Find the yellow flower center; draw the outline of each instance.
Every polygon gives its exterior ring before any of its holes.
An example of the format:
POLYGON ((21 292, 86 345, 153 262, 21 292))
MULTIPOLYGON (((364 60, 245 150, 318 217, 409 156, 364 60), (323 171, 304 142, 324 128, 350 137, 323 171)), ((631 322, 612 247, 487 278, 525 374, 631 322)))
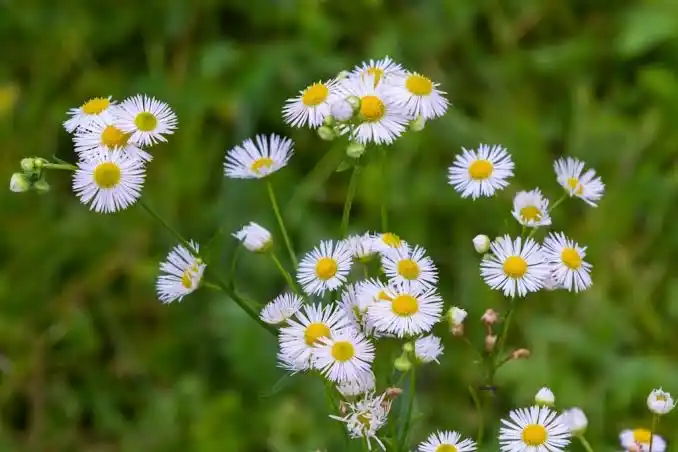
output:
POLYGON ((362 413, 357 416, 358 421, 362 424, 364 428, 368 429, 370 427, 371 421, 371 416, 367 413, 362 413))
POLYGON ((579 253, 573 248, 566 247, 562 250, 561 255, 561 259, 564 265, 573 270, 576 270, 580 268, 582 264, 582 259, 579 253))
POLYGON ((384 73, 383 69, 376 67, 370 67, 365 71, 366 73, 374 78, 374 87, 376 87, 379 83, 384 73))
POLYGON ((441 444, 436 448, 434 452, 457 452, 458 450, 456 446, 449 444, 441 444))
POLYGON ((400 275, 409 280, 414 280, 418 278, 420 274, 420 270, 417 263, 411 259, 404 259, 398 262, 397 270, 400 275))
POLYGON ((253 161, 250 167, 252 171, 258 174, 261 174, 264 168, 268 169, 272 166, 274 162, 272 158, 266 157, 262 157, 253 161))
POLYGON ((351 359, 355 355, 355 351, 354 347, 352 343, 347 341, 338 341, 333 344, 331 352, 333 358, 337 361, 345 362, 351 359))
POLYGON ((544 444, 548 438, 548 434, 546 430, 542 425, 534 424, 528 424, 523 430, 522 434, 522 438, 523 442, 529 446, 538 446, 544 444))
POLYGON ((304 334, 304 340, 307 345, 311 346, 318 342, 319 339, 323 337, 330 337, 330 330, 328 326, 322 323, 310 323, 306 328, 304 334))
POLYGON ((578 182, 580 181, 576 178, 568 178, 567 180, 567 184, 570 189, 573 190, 576 195, 581 195, 583 192, 583 185, 578 182))
POLYGON ((336 262, 334 259, 327 257, 322 257, 317 261, 315 270, 318 278, 322 280, 327 280, 333 277, 337 272, 338 267, 336 262))
POLYGON ((514 255, 515 256, 509 256, 505 261, 503 265, 503 269, 505 274, 510 277, 515 279, 523 277, 527 271, 528 265, 526 261, 523 257, 514 255))
POLYGON ((91 115, 95 115, 100 113, 104 111, 110 104, 109 98, 96 97, 91 99, 81 106, 82 111, 86 114, 91 115))
POLYGON ((633 432, 633 437, 635 442, 643 444, 649 444, 651 440, 651 436, 652 434, 649 430, 640 428, 638 429, 634 429, 633 432))
POLYGON ((304 90, 302 97, 302 102, 305 106, 309 107, 313 107, 318 105, 324 102, 327 98, 329 94, 329 88, 321 83, 315 83, 304 90))
POLYGON ((666 396, 664 395, 656 395, 655 397, 656 401, 660 401, 665 402, 668 400, 666 396))
POLYGON ((395 234, 389 232, 387 233, 382 234, 381 238, 384 243, 389 246, 393 248, 397 248, 401 246, 402 242, 400 238, 395 234))
POLYGON ((525 206, 520 211, 520 215, 523 221, 540 221, 542 217, 541 210, 535 206, 525 206))
POLYGON ((397 315, 403 317, 407 317, 412 315, 418 312, 418 303, 416 298, 410 295, 405 294, 403 295, 399 295, 392 300, 392 311, 397 315))
POLYGON ((126 146, 129 138, 130 134, 126 134, 116 127, 111 125, 109 125, 102 131, 101 136, 101 143, 106 146, 110 148, 115 148, 122 147, 126 146))
POLYGON ((469 167, 468 171, 471 178, 475 180, 482 180, 486 179, 490 177, 493 171, 493 166, 491 162, 487 160, 475 160, 469 167))
POLYGON ((152 113, 148 112, 141 112, 135 117, 134 122, 135 126, 141 131, 147 132, 155 130, 156 126, 157 126, 158 122, 157 118, 152 113))
POLYGON ((181 280, 181 285, 187 289, 191 289, 193 285, 192 274, 192 273, 191 269, 187 269, 182 275, 181 280))
POLYGON ((105 189, 109 189, 117 186, 121 178, 121 172, 120 168, 117 164, 110 162, 105 162, 100 164, 94 169, 93 178, 96 185, 100 188, 105 189))
POLYGON ((425 96, 431 94, 433 88, 433 84, 431 80, 421 75, 417 74, 411 74, 406 80, 405 85, 407 90, 413 94, 417 96, 425 96))
POLYGON ((377 297, 376 298, 381 301, 392 301, 393 299, 383 290, 381 290, 377 295, 377 297))
POLYGON ((379 120, 384 116, 386 109, 385 105, 381 99, 376 96, 369 95, 361 97, 360 110, 360 114, 366 121, 371 122, 375 122, 379 120))

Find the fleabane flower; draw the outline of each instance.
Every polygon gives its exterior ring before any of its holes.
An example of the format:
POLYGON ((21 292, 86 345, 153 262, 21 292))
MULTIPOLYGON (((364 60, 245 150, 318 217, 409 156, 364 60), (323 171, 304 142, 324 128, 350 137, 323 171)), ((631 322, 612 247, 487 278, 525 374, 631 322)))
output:
POLYGON ((448 179, 450 184, 460 193, 462 198, 470 197, 474 199, 483 196, 492 197, 495 192, 508 186, 507 179, 513 175, 514 164, 506 149, 499 145, 492 146, 481 144, 477 150, 469 150, 462 147, 463 152, 455 157, 455 160, 448 171, 448 179))
POLYGON ((197 255, 199 251, 199 245, 191 240, 189 243, 192 249, 189 249, 182 245, 177 245, 171 250, 166 259, 160 266, 161 275, 158 277, 156 287, 158 298, 164 303, 169 303, 175 301, 181 301, 183 297, 191 293, 197 289, 202 278, 206 266, 203 262, 197 255))
POLYGON ((570 441, 570 433, 567 427, 561 423, 560 416, 554 411, 547 407, 534 406, 530 408, 517 409, 510 412, 509 419, 502 419, 499 437, 501 451, 512 452, 562 452, 570 441))
POLYGON ((382 252, 382 267, 387 277, 395 282, 406 282, 404 281, 418 282, 425 285, 432 286, 436 284, 438 280, 437 270, 433 261, 422 247, 417 246, 413 247, 403 247, 382 252))
POLYGON ((477 445, 473 440, 467 439, 462 439, 461 435, 457 432, 451 431, 439 431, 432 434, 423 442, 418 447, 418 452, 471 452, 477 450, 477 445))
POLYGON ((266 229, 254 222, 250 222, 237 232, 232 235, 241 242, 246 249, 252 252, 266 252, 273 244, 271 233, 266 229))
POLYGON ((377 251, 373 236, 369 232, 362 235, 353 235, 346 238, 345 241, 349 247, 353 256, 353 258, 361 262, 368 262, 377 251))
POLYGON ((380 233, 373 236, 373 241, 372 246, 376 251, 381 253, 392 250, 397 250, 406 248, 409 245, 397 235, 391 232, 383 232, 385 233, 380 233))
POLYGON ((382 82, 386 83, 390 81, 395 77, 404 75, 405 71, 401 65, 388 56, 385 57, 376 61, 372 59, 368 61, 363 62, 355 67, 351 73, 354 77, 371 78, 375 86, 379 85, 382 82))
POLYGON ((370 370, 359 375, 356 379, 344 381, 337 384, 337 389, 343 397, 354 397, 372 391, 374 391, 376 383, 374 373, 370 370))
POLYGON ((386 289, 384 295, 392 301, 378 302, 368 308, 368 317, 378 332, 393 334, 398 337, 413 336, 429 332, 440 319, 443 306, 442 298, 438 294, 435 288, 423 286, 419 283, 407 281, 403 283, 390 283, 386 289))
POLYGON ((82 203, 89 206, 90 210, 102 213, 110 213, 125 209, 136 202, 141 195, 145 175, 145 171, 143 162, 135 158, 112 151, 101 151, 88 160, 79 161, 73 177, 73 189, 82 203))
POLYGON ((569 157, 558 159, 554 164, 554 168, 557 178, 558 183, 568 192, 571 197, 575 196, 583 200, 591 206, 596 207, 598 202, 602 197, 605 187, 601 178, 595 175, 595 171, 590 169, 582 174, 585 167, 585 163, 575 158, 569 157))
POLYGON ((274 134, 268 136, 258 135, 253 139, 248 139, 227 152, 224 165, 225 176, 238 179, 261 179, 273 173, 286 166, 293 153, 293 140, 274 134))
POLYGON ((529 238, 524 241, 519 237, 513 240, 506 235, 496 239, 491 246, 491 254, 480 262, 481 275, 487 284, 493 289, 502 290, 507 297, 523 297, 529 292, 536 292, 543 286, 544 280, 548 277, 550 270, 540 246, 533 240, 529 238))
POLYGON ((86 160, 93 158, 96 154, 105 151, 114 151, 120 154, 124 154, 147 162, 152 160, 152 156, 130 141, 131 134, 123 132, 115 123, 111 115, 93 117, 88 125, 79 127, 73 137, 75 151, 81 159, 86 160))
POLYGON ((323 374, 328 380, 336 383, 349 381, 358 382, 365 374, 371 370, 371 364, 375 356, 375 346, 359 331, 350 327, 338 331, 330 337, 321 337, 313 354, 312 366, 323 374))
POLYGON ((449 104, 448 100, 443 96, 447 93, 438 89, 439 84, 434 82, 430 78, 415 72, 411 72, 395 77, 389 83, 388 91, 396 100, 399 104, 403 106, 411 117, 420 117, 426 119, 436 118, 442 116, 446 111, 449 104))
POLYGON ((96 118, 100 117, 108 120, 112 119, 110 112, 111 107, 115 105, 115 101, 111 101, 111 96, 106 97, 95 97, 90 99, 79 107, 69 109, 67 114, 71 117, 63 123, 64 128, 70 133, 82 128, 86 128, 96 118))
POLYGON ((361 288, 361 283, 355 284, 348 284, 343 291, 338 304, 345 314, 352 327, 362 331, 366 334, 370 334, 367 330, 367 313, 368 309, 375 301, 369 296, 365 296, 361 288))
POLYGON ((661 415, 667 414, 669 412, 674 408, 675 404, 673 399, 670 393, 666 392, 661 388, 657 389, 654 389, 649 395, 647 399, 647 405, 650 411, 656 414, 661 415))
POLYGON ((340 287, 345 283, 352 264, 352 255, 351 250, 346 242, 322 241, 320 245, 312 250, 303 257, 298 267, 297 278, 306 293, 310 295, 322 295, 327 291, 334 291, 340 287))
POLYGON ((590 276, 592 265, 584 260, 586 253, 586 247, 581 247, 575 242, 567 238, 562 232, 549 234, 544 241, 542 249, 545 260, 551 265, 551 275, 557 284, 568 290, 577 292, 585 290, 592 285, 592 280, 590 276))
POLYGON ((344 125, 342 132, 351 131, 351 138, 362 144, 373 142, 377 144, 390 144, 402 134, 407 128, 410 118, 404 107, 398 104, 393 96, 388 94, 388 90, 381 84, 375 86, 375 78, 369 75, 364 77, 352 77, 342 80, 338 87, 338 91, 342 97, 354 96, 360 99, 360 105, 357 113, 358 125, 352 128, 344 125))
POLYGON ((378 431, 387 423, 391 405, 390 401, 386 399, 385 394, 377 396, 370 392, 364 395, 361 399, 344 405, 346 412, 344 416, 329 415, 330 418, 341 421, 345 424, 350 437, 354 439, 363 438, 367 441, 368 449, 372 450, 371 440, 376 441, 383 451, 387 450, 377 435, 378 431))
POLYGON ((439 337, 432 335, 417 338, 414 344, 414 352, 415 356, 420 362, 425 363, 435 362, 439 364, 438 358, 443 352, 444 348, 439 337))
POLYGON ((652 433, 650 430, 642 428, 638 428, 633 430, 627 429, 622 431, 619 437, 621 445, 626 451, 655 452, 664 452, 666 449, 666 441, 660 436, 652 433), (650 443, 652 440, 652 450, 650 451, 650 443))
POLYGON ((524 226, 531 227, 547 226, 551 224, 551 218, 549 214, 549 201, 544 197, 539 189, 535 189, 530 191, 524 191, 518 192, 514 198, 513 205, 513 215, 520 224, 524 226))
POLYGON ((265 305, 261 311, 260 318, 266 323, 274 325, 279 325, 285 323, 298 312, 304 302, 298 295, 287 293, 280 295, 265 305))
POLYGON ((142 146, 151 146, 159 142, 167 142, 165 135, 173 134, 177 126, 177 117, 169 105, 152 97, 144 95, 136 95, 123 101, 111 110, 117 127, 124 132, 131 134, 129 141, 142 146))
POLYGON ((312 128, 316 128, 323 124, 325 117, 329 115, 332 103, 340 98, 337 94, 337 80, 329 80, 327 81, 319 81, 308 86, 304 89, 300 91, 298 96, 287 100, 283 110, 283 118, 286 123, 293 127, 303 127, 307 125, 312 128))
POLYGON ((564 410, 561 414, 561 423, 565 425, 571 433, 573 435, 580 435, 584 434, 587 428, 588 424, 588 420, 584 412, 579 408, 574 408, 564 410))
POLYGON ((324 337, 329 338, 337 331, 348 326, 348 321, 342 311, 335 306, 329 305, 324 307, 319 304, 303 305, 293 318, 288 319, 288 326, 281 328, 279 338, 280 352, 278 358, 280 363, 288 369, 293 368, 298 371, 310 368, 315 346, 321 344, 320 339, 324 337))

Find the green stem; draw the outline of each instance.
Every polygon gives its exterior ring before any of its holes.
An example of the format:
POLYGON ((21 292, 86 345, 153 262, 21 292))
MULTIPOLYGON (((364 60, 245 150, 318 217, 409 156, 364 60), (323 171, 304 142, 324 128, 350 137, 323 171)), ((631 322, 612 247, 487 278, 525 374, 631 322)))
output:
POLYGON ((588 452, 593 452, 593 450, 590 444, 586 439, 584 436, 580 436, 578 437, 581 443, 586 450, 588 452))
POLYGON ((221 287, 218 285, 211 282, 207 281, 203 279, 203 281, 201 281, 200 286, 201 286, 214 290, 222 291, 221 287))
POLYGON ((267 187, 269 196, 272 206, 275 215, 282 233, 286 246, 292 262, 295 268, 297 267, 297 261, 292 244, 284 224, 276 198, 273 187, 272 183, 267 179, 267 187))
POLYGON ((496 346, 495 352, 490 360, 489 386, 493 386, 496 372, 502 363, 499 360, 503 354, 504 349, 515 304, 513 298, 511 298, 507 312, 503 322, 503 327, 496 346))
POLYGON ((77 165, 73 165, 68 163, 57 164, 53 163, 44 163, 42 167, 42 168, 46 169, 65 170, 74 171, 78 169, 77 165))
POLYGON ((400 445, 398 450, 404 450, 408 449, 405 446, 409 433, 415 396, 416 392, 416 374, 415 370, 416 366, 413 365, 411 370, 410 383, 410 387, 408 403, 406 414, 404 427, 401 434, 402 436, 399 442, 400 445))
POLYGON ((380 178, 381 188, 380 192, 381 198, 381 206, 380 210, 381 222, 381 228, 383 233, 388 232, 388 199, 387 195, 388 191, 387 176, 387 156, 385 148, 383 146, 379 146, 380 156, 380 178))
POLYGON ((299 295, 299 291, 293 279, 288 271, 284 267, 280 261, 275 253, 272 251, 269 253, 271 258, 278 269, 282 275, 285 279, 290 289, 299 295))
POLYGON ((482 443, 484 431, 484 420, 483 409, 477 393, 473 386, 469 384, 468 388, 475 405, 479 418, 479 422, 477 435, 476 440, 477 446, 480 447, 482 443))
POLYGON ((653 446, 654 433, 657 427, 657 425, 659 421, 659 415, 655 414, 653 417, 650 431, 650 435, 649 452, 653 451, 652 445, 653 446))
POLYGON ((569 197, 569 195, 566 191, 565 194, 564 194, 550 207, 549 212, 550 213, 563 202, 569 197))
POLYGON ((347 234, 351 210, 353 201, 355 197, 359 176, 361 169, 357 161, 353 171, 350 180, 344 206, 342 219, 341 224, 341 237, 345 238, 347 234))
POLYGON ((169 232, 184 246, 193 254, 197 257, 199 257, 197 252, 189 242, 183 238, 183 236, 175 229, 171 226, 161 217, 141 198, 138 201, 139 205, 150 215, 157 221, 169 232))

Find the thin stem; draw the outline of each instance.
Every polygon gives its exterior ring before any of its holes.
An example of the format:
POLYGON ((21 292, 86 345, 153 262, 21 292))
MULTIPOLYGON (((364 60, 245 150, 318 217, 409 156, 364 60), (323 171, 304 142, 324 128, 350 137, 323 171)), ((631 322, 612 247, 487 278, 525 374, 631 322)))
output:
POLYGON ((346 198, 344 205, 343 214, 341 224, 341 236, 343 239, 347 235, 350 216, 353 201, 355 197, 357 187, 358 177, 360 173, 361 169, 358 163, 355 164, 350 180, 347 193, 346 198))
POLYGON ((593 450, 590 444, 586 439, 584 436, 580 436, 578 437, 581 443, 586 450, 588 452, 593 452, 593 450))
POLYGON ((388 191, 387 176, 387 156, 385 148, 383 146, 379 146, 380 154, 380 177, 381 187, 380 191, 381 199, 381 206, 380 211, 382 232, 388 232, 388 202, 387 195, 388 191))
POLYGON ((509 307, 507 311, 505 319, 504 319, 502 332, 498 340, 498 345, 496 357, 500 358, 503 353, 508 332, 514 310, 515 304, 513 297, 510 301, 509 307))
POLYGON ((141 198, 138 202, 144 210, 156 220, 169 232, 183 245, 193 254, 199 257, 197 252, 189 242, 175 229, 171 226, 161 217, 141 198))
POLYGON ((476 442, 478 446, 481 446, 484 432, 484 418, 482 406, 477 393, 473 386, 469 384, 468 388, 475 405, 479 418, 478 432, 477 433, 476 442))
POLYGON ((273 187, 272 183, 267 179, 267 187, 270 199, 274 213, 278 222, 289 254, 294 267, 297 267, 297 261, 292 244, 284 224, 276 198, 273 187))
POLYGON ((550 207, 549 212, 550 213, 563 202, 569 197, 569 194, 566 192, 550 207))
POLYGON ((58 164, 54 163, 44 163, 42 167, 42 168, 47 169, 66 170, 70 171, 74 171, 78 169, 77 165, 73 165, 68 163, 62 163, 58 164))
POLYGON ((653 416, 650 432, 650 435, 649 452, 653 451, 652 447, 653 445, 654 433, 657 427, 657 425, 659 421, 659 415, 655 414, 653 416))
POLYGON ((290 289, 299 295, 299 291, 293 279, 288 271, 284 267, 280 261, 275 253, 272 251, 268 254, 270 254, 271 258, 278 269, 282 275, 285 279, 290 289))
POLYGON ((411 422, 413 408, 416 390, 416 366, 413 365, 411 370, 410 383, 410 387, 408 405, 405 420, 404 428, 401 434, 402 436, 399 442, 402 447, 399 447, 399 449, 405 450, 405 444, 407 440, 408 435, 411 422))
POLYGON ((204 280, 200 282, 200 286, 215 290, 222 291, 221 287, 218 285, 214 283, 204 280))

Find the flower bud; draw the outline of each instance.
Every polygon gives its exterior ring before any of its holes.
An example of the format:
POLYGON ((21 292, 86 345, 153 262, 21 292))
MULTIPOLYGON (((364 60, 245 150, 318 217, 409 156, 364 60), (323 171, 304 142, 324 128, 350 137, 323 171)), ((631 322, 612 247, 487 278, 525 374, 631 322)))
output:
POLYGON ((408 358, 404 355, 403 355, 399 357, 394 361, 394 368, 399 371, 401 372, 405 372, 409 371, 412 367, 412 365, 408 358))
POLYGON ((486 325, 490 326, 496 323, 498 319, 498 315, 497 312, 492 309, 487 309, 483 315, 482 315, 481 319, 486 325))
POLYGON ((326 126, 321 126, 317 131, 317 132, 321 139, 325 140, 326 141, 331 141, 335 139, 336 138, 336 134, 334 130, 330 127, 326 126))
POLYGON ((29 179, 22 173, 14 173, 11 177, 9 187, 12 192, 19 193, 28 191, 31 187, 31 183, 29 179))
POLYGON ((485 347, 486 351, 491 352, 494 348, 497 340, 497 336, 495 335, 488 334, 485 338, 485 347))
POLYGON ((412 353, 414 350, 414 346, 412 342, 405 342, 407 343, 403 344, 402 349, 404 353, 412 353))
POLYGON ((674 401, 671 396, 670 393, 666 392, 661 388, 657 389, 654 389, 650 394, 647 399, 647 405, 650 411, 658 415, 662 415, 666 414, 672 410, 675 405, 674 401))
POLYGON ((522 348, 520 349, 514 350, 511 354, 511 359, 517 360, 518 359, 528 359, 531 353, 528 349, 522 348))
POLYGON ((480 234, 474 237, 473 242, 474 247, 477 252, 481 254, 487 253, 490 247, 490 240, 488 236, 480 234))
POLYGON ((269 250, 273 243, 272 237, 269 231, 261 226, 251 221, 249 224, 244 226, 241 230, 231 235, 240 240, 245 248, 252 252, 264 252, 269 250))
POLYGON ((454 306, 449 309, 447 313, 447 317, 448 321, 452 327, 463 324, 464 321, 467 316, 467 311, 463 309, 454 306))
POLYGON ((331 127, 335 125, 336 121, 336 120, 335 116, 334 118, 331 114, 326 116, 325 117, 323 121, 324 125, 331 127))
POLYGON ((409 129, 414 132, 418 132, 423 130, 425 127, 426 122, 426 118, 420 115, 415 118, 417 119, 412 120, 409 125, 409 129))
POLYGON ((349 96, 345 98, 346 102, 350 104, 354 110, 355 111, 359 110, 361 102, 360 98, 356 96, 349 96))
POLYGON ((37 192, 41 194, 49 192, 51 188, 47 181, 43 179, 40 179, 33 184, 33 187, 37 192))
POLYGON ((344 122, 350 120, 354 116, 355 110, 352 104, 345 99, 341 99, 331 104, 330 109, 330 115, 340 122, 344 122))
POLYGON ((535 403, 539 405, 549 406, 553 406, 555 403, 555 397, 552 391, 548 387, 544 387, 539 390, 535 396, 535 403))
POLYGON ((588 421, 586 416, 584 412, 580 409, 575 407, 575 408, 568 409, 563 411, 560 417, 560 420, 563 425, 566 426, 571 433, 576 436, 580 436, 584 434, 586 430, 588 425, 588 421))
POLYGON ((360 157, 364 154, 365 150, 365 146, 361 144, 356 142, 351 142, 348 146, 346 150, 346 153, 348 157, 356 159, 360 157))
POLYGON ((36 159, 32 158, 23 158, 20 163, 21 168, 24 172, 31 173, 35 171, 36 167, 35 163, 36 159))
POLYGON ((400 395, 401 395, 403 391, 401 388, 395 387, 389 387, 384 391, 385 397, 391 400, 392 400, 396 398, 400 395))

